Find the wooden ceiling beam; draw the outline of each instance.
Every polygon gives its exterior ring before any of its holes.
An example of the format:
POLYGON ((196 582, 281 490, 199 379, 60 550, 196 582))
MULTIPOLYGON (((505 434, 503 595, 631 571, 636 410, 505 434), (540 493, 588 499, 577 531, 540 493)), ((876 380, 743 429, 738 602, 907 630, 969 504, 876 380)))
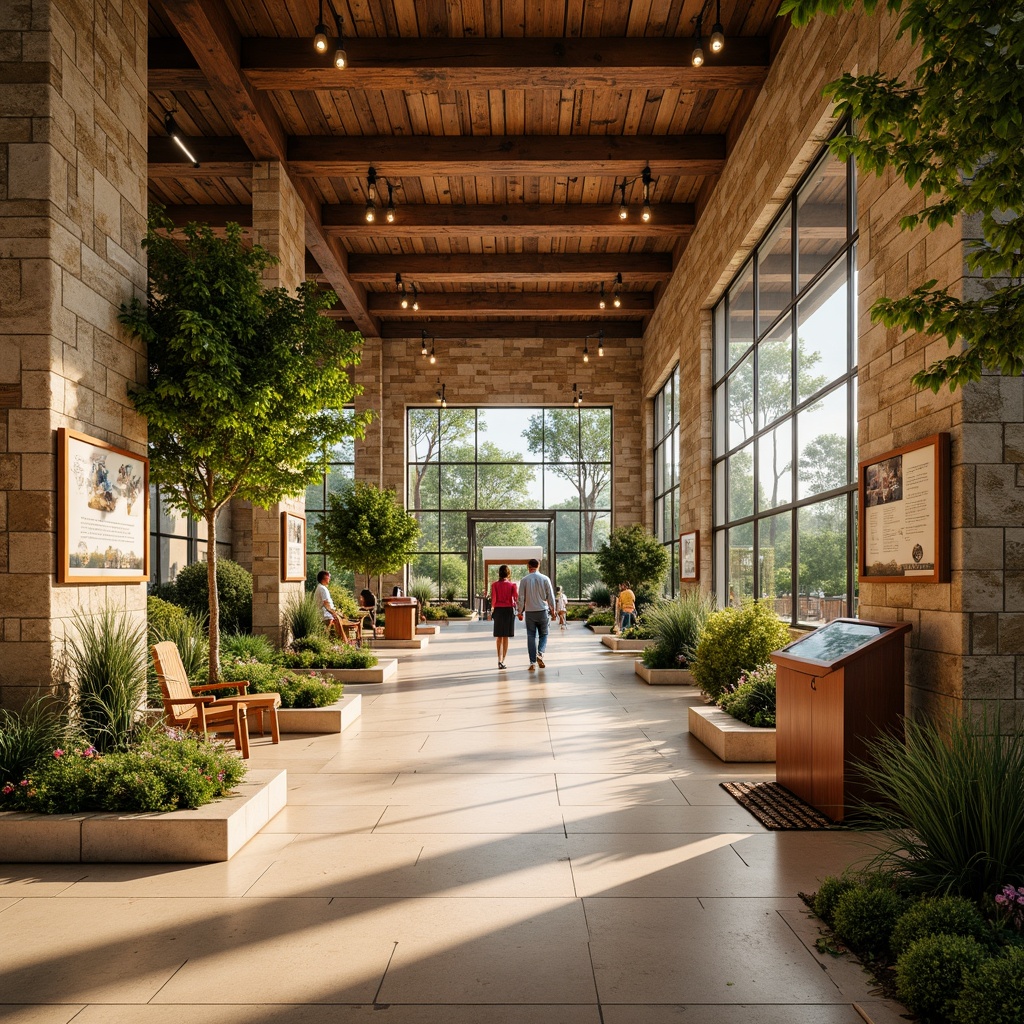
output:
MULTIPOLYGON (((309 38, 249 38, 241 41, 241 69, 256 90, 299 91, 324 90, 573 90, 602 89, 757 90, 763 85, 770 63, 770 40, 766 37, 733 37, 719 56, 707 51, 704 66, 692 67, 693 39, 643 38, 390 38, 348 38, 349 67, 341 72, 333 66, 333 46, 324 55, 316 54, 309 38)), ((149 88, 172 91, 203 91, 210 87, 201 68, 171 40, 153 39, 149 50, 149 88)))
MULTIPOLYGON (((241 36, 223 0, 162 0, 162 6, 222 104, 222 110, 256 160, 277 160, 287 166, 288 137, 268 97, 255 91, 246 79, 241 68, 241 36)), ((367 311, 365 289, 349 278, 346 268, 346 255, 335 241, 324 234, 320 224, 320 205, 306 182, 293 181, 303 206, 305 219, 305 244, 312 252, 360 331, 372 337, 379 334, 379 322, 367 311)))
MULTIPOLYGON (((516 339, 529 338, 578 340, 581 344, 585 336, 595 334, 600 330, 604 330, 605 340, 641 338, 643 333, 643 319, 636 319, 602 323, 584 319, 576 321, 465 321, 423 322, 410 323, 400 322, 386 322, 382 328, 382 338, 387 339, 413 339, 419 344, 423 328, 436 339, 516 339)), ((593 359, 598 359, 595 348, 593 359)))
POLYGON ((498 283, 514 281, 608 281, 621 272, 626 283, 657 283, 671 276, 671 254, 601 253, 588 254, 535 253, 498 254, 450 254, 428 255, 416 254, 362 255, 352 254, 349 258, 349 273, 353 280, 363 283, 393 283, 395 272, 400 271, 405 279, 418 284, 463 282, 498 283))
POLYGON ((692 231, 695 223, 695 211, 691 204, 654 204, 652 221, 638 226, 639 210, 635 207, 627 220, 620 219, 617 204, 591 204, 397 205, 395 223, 366 223, 363 205, 327 205, 323 207, 323 225, 329 234, 350 238, 378 238, 386 236, 468 238, 487 236, 547 238, 568 235, 596 235, 608 237, 630 237, 640 234, 646 237, 676 236, 692 231))
POLYGON ((598 292, 504 292, 440 293, 434 292, 420 293, 421 310, 416 314, 400 307, 400 297, 396 292, 372 293, 369 297, 369 309, 377 316, 391 320, 402 318, 417 322, 428 316, 461 317, 504 316, 539 317, 572 316, 592 316, 596 319, 632 317, 654 311, 653 298, 651 292, 623 292, 620 297, 621 305, 617 309, 612 303, 612 291, 609 287, 606 291, 606 309, 598 309, 598 292))
POLYGON ((720 173, 726 156, 724 135, 571 136, 291 136, 288 149, 289 165, 296 174, 308 176, 364 176, 372 164, 379 175, 453 177, 528 175, 600 175, 636 177, 646 164, 654 175, 697 176, 720 173))
POLYGON ((164 208, 167 215, 176 227, 182 227, 191 222, 199 222, 214 228, 223 228, 229 223, 236 223, 245 228, 252 228, 252 205, 169 205, 164 208))

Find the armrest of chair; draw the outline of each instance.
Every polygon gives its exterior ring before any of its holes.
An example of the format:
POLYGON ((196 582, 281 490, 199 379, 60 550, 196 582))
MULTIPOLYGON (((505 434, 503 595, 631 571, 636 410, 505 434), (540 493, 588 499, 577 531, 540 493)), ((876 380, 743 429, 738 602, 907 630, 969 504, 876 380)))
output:
POLYGON ((191 686, 193 693, 200 693, 208 690, 237 689, 239 694, 244 695, 249 685, 249 681, 232 681, 213 684, 204 684, 191 686))

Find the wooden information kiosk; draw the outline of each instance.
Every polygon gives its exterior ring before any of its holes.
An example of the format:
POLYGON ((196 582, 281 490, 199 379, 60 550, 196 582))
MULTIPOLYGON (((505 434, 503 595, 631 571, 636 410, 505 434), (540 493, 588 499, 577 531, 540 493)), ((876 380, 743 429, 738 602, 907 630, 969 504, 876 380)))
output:
POLYGON ((418 608, 417 598, 411 597, 389 597, 384 600, 386 610, 385 617, 385 639, 398 640, 412 640, 416 638, 416 632, 418 608))
POLYGON ((882 733, 901 735, 904 710, 904 635, 911 628, 909 623, 879 623, 856 619, 838 619, 770 655, 777 668, 776 778, 779 783, 835 821, 842 821, 861 792, 851 767, 866 756, 868 741, 882 733))

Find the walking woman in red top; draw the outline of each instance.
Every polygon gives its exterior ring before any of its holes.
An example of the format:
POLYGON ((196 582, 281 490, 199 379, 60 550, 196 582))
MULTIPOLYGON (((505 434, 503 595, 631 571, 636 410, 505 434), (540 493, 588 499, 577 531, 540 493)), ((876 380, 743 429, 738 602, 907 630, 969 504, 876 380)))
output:
POLYGON ((506 669, 504 659, 507 654, 510 637, 514 636, 515 620, 515 609, 518 599, 518 589, 516 584, 510 580, 510 571, 507 565, 500 565, 498 572, 498 580, 493 583, 491 589, 491 599, 493 634, 496 639, 498 669, 506 669))

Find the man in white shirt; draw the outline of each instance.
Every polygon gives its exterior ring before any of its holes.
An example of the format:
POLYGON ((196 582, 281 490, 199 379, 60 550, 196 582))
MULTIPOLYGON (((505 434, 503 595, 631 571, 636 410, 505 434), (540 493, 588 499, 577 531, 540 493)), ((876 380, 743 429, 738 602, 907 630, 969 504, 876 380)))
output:
POLYGON ((530 660, 529 671, 535 671, 537 665, 545 668, 544 653, 547 646, 549 621, 555 619, 556 615, 555 597, 551 581, 547 576, 539 572, 539 561, 531 558, 528 563, 528 573, 519 581, 518 604, 518 619, 526 623, 528 652, 530 660))
POLYGON ((343 637, 342 620, 334 605, 328 586, 330 579, 330 572, 321 569, 317 576, 317 586, 314 592, 314 598, 322 616, 325 626, 329 630, 330 623, 334 623, 338 637, 343 637))

